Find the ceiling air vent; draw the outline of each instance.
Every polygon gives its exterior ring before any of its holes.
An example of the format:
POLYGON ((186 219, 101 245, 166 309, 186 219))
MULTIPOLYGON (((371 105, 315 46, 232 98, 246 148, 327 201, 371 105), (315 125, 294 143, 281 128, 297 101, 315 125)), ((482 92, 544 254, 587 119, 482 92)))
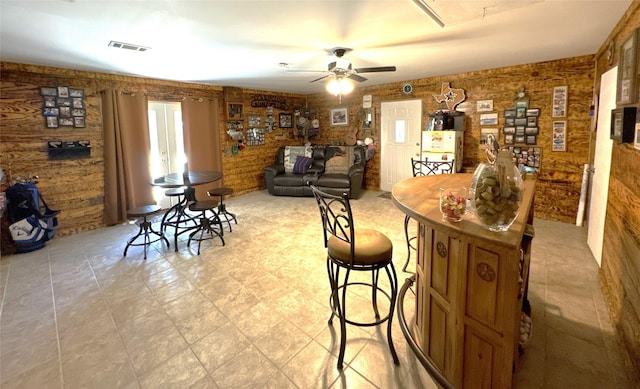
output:
POLYGON ((109 44, 110 47, 118 48, 136 51, 143 52, 149 50, 150 48, 148 47, 132 44, 114 41, 110 41, 109 44))

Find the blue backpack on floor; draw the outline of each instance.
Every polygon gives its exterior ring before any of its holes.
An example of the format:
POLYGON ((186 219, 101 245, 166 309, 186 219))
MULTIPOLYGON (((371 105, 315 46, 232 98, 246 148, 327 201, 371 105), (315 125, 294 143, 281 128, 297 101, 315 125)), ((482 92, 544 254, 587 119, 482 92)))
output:
POLYGON ((53 238, 54 234, 54 228, 58 223, 57 217, 59 211, 50 209, 40 194, 35 184, 31 182, 17 183, 6 189, 8 219, 11 224, 9 228, 12 238, 16 245, 16 251, 19 253, 30 252, 44 247, 45 242, 53 238))

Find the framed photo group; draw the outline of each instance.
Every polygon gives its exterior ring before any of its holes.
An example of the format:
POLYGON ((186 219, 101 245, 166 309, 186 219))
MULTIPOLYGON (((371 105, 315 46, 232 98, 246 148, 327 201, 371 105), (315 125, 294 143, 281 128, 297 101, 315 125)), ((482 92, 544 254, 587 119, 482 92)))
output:
POLYGON ((503 129, 504 139, 504 145, 524 144, 529 145, 537 145, 537 138, 539 134, 538 119, 540 115, 540 108, 529 108, 523 103, 513 109, 504 110, 505 121, 503 129))
POLYGON ((67 127, 84 128, 85 124, 86 110, 83 89, 76 89, 65 86, 59 86, 57 87, 41 87, 40 92, 43 98, 43 115, 45 118, 46 127, 51 128, 57 128, 63 126, 67 127))

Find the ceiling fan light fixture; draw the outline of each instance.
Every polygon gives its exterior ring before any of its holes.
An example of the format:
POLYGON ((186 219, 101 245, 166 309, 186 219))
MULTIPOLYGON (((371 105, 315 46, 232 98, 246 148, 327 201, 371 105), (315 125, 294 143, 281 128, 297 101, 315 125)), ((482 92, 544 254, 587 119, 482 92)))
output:
POLYGON ((348 94, 352 92, 354 88, 353 84, 349 80, 342 78, 337 78, 330 81, 327 85, 327 91, 332 94, 337 96, 338 95, 344 95, 348 94))
POLYGON ((419 8, 437 24, 441 27, 444 28, 445 24, 441 17, 424 1, 426 0, 412 0, 419 8))

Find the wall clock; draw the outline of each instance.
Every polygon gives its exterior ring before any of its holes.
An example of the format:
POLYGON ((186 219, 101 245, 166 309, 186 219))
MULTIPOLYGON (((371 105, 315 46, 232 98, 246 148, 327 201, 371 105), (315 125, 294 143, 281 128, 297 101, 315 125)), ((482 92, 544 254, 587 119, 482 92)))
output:
POLYGON ((408 95, 412 93, 413 91, 413 87, 411 83, 405 83, 402 88, 403 93, 408 95))

